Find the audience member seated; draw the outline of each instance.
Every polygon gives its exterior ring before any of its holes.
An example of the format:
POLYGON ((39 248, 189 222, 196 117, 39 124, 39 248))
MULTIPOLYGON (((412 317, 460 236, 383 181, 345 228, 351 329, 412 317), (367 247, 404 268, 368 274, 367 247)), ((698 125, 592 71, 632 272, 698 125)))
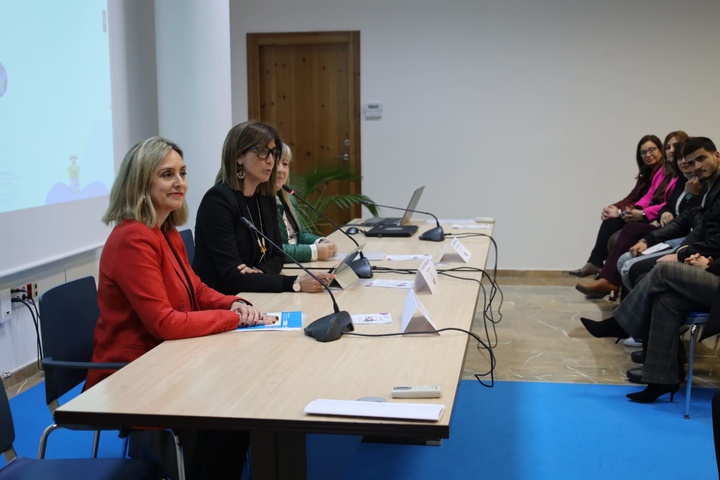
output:
MULTIPOLYGON (((680 143, 674 155, 679 170, 681 174, 666 205, 660 212, 658 228, 662 228, 676 218, 684 211, 700 206, 700 195, 703 185, 698 178, 693 175, 693 169, 689 166, 682 153, 685 143, 680 143)), ((653 253, 633 257, 629 250, 618 259, 617 267, 620 272, 622 281, 621 289, 623 298, 631 288, 628 278, 628 271, 634 263, 644 258, 657 257, 664 255, 678 247, 683 242, 684 236, 675 239, 667 240, 663 242, 667 247, 663 250, 653 253)), ((634 228, 636 224, 625 227, 634 228)), ((642 240, 642 234, 636 241, 642 240)))
MULTIPOLYGON (((630 208, 623 212, 623 218, 627 222, 617 234, 617 238, 613 243, 605 262, 595 281, 588 283, 578 283, 575 288, 589 298, 601 298, 608 294, 614 295, 618 292, 621 279, 617 266, 618 258, 647 233, 657 228, 659 224, 660 212, 665 206, 674 189, 679 173, 673 156, 667 157, 663 155, 661 162, 663 168, 658 168, 653 176, 650 188, 647 193, 630 208)), ((663 151, 672 153, 679 138, 683 140, 688 138, 684 131, 668 133, 663 144, 663 151)), ((644 158, 653 154, 656 148, 651 142, 647 142, 641 152, 644 158)))
MULTIPOLYGON (((622 200, 607 206, 602 210, 601 217, 602 222, 597 235, 595 244, 587 262, 583 267, 569 272, 569 274, 580 277, 595 275, 600 271, 608 255, 608 243, 613 234, 622 228, 625 224, 623 213, 640 200, 650 187, 650 182, 656 169, 661 165, 662 153, 659 139, 653 135, 646 135, 639 140, 636 150, 636 161, 638 168, 638 173, 636 177, 636 184, 629 194, 622 200), (642 150, 648 151, 654 145, 657 149, 646 155, 641 155, 642 150)), ((629 221, 634 217, 628 216, 629 221)))
MULTIPOLYGON (((277 161, 281 155, 282 140, 274 127, 255 121, 249 121, 232 127, 227 135, 223 146, 221 167, 216 179, 216 183, 205 195, 198 209, 195 231, 196 250, 193 265, 200 278, 210 286, 228 295, 243 292, 320 292, 324 287, 309 275, 291 276, 281 274, 285 258, 280 248, 276 248, 262 235, 246 226, 240 219, 245 217, 260 232, 280 247, 281 237, 276 210, 277 161)), ((324 282, 330 282, 334 276, 327 272, 317 272, 317 276, 324 282)))
POLYGON ((676 238, 685 237, 675 252, 652 258, 643 258, 632 265, 628 271, 628 281, 631 288, 638 284, 641 278, 651 270, 657 262, 670 262, 681 261, 695 253, 711 258, 720 258, 720 186, 717 179, 720 174, 720 154, 711 140, 705 137, 690 137, 682 151, 694 175, 704 185, 700 197, 700 206, 682 212, 678 217, 661 228, 652 231, 630 249, 631 256, 636 257, 649 247, 676 238))
MULTIPOLYGON (((109 206, 103 217, 103 222, 115 224, 103 248, 99 265, 98 298, 100 314, 96 327, 93 362, 131 362, 166 340, 201 336, 234 330, 239 327, 274 322, 242 298, 222 294, 203 284, 188 263, 183 241, 176 228, 187 220, 188 212, 185 200, 187 191, 186 172, 181 149, 173 143, 160 137, 152 137, 133 146, 124 158, 111 191, 109 206)), ((179 432, 185 451, 187 479, 224 478, 239 478, 248 444, 247 432, 232 432, 187 430, 179 432)), ((90 370, 85 387, 89 389, 113 372, 106 370, 90 370)), ((162 435, 157 430, 133 433, 133 439, 162 435)), ((169 469, 175 468, 174 456, 162 464, 169 469)))
POLYGON ((686 314, 696 311, 709 311, 717 298, 720 285, 720 264, 698 254, 691 254, 682 262, 663 262, 652 269, 617 308, 611 318, 597 322, 582 317, 581 322, 594 337, 626 338, 631 335, 636 338, 643 338, 646 345, 645 361, 641 371, 641 381, 648 384, 644 390, 626 395, 633 401, 641 403, 651 403, 661 396, 670 393, 672 400, 681 380, 685 378, 684 365, 678 361, 679 339, 679 328, 684 325, 686 314))
MULTIPOLYGON (((283 250, 297 261, 304 262, 320 260, 327 260, 337 254, 337 247, 335 242, 313 234, 307 231, 300 215, 296 199, 281 188, 289 182, 290 164, 293 159, 292 151, 287 144, 283 143, 281 156, 278 163, 276 189, 277 187, 277 207, 279 227, 283 250)), ((285 263, 292 262, 287 258, 285 263)))

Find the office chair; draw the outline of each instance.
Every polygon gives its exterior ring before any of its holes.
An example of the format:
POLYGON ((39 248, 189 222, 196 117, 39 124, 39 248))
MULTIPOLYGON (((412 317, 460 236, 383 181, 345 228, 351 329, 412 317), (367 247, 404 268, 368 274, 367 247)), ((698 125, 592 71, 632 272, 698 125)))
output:
POLYGON ((15 436, 14 426, 8 398, 4 388, 0 388, 0 450, 8 463, 0 469, 0 480, 19 480, 23 479, 44 480, 64 480, 70 478, 80 478, 90 480, 141 480, 160 479, 161 475, 156 466, 143 460, 120 458, 56 459, 49 460, 35 459, 18 456, 13 447, 15 436))
POLYGON ((706 312, 693 312, 687 315, 685 323, 690 329, 690 351, 688 357, 688 368, 686 386, 685 411, 684 418, 689 419, 690 403, 691 398, 692 382, 695 349, 697 341, 700 336, 701 330, 707 323, 710 314, 706 312))
MULTIPOLYGON (((116 370, 123 367, 126 363, 92 363, 95 327, 100 314, 95 280, 91 275, 60 285, 45 292, 40 298, 40 318, 43 352, 42 364, 44 368, 46 401, 53 416, 59 405, 59 398, 86 380, 88 369, 105 369, 116 370)), ((44 458, 49 435, 55 430, 64 427, 54 423, 45 429, 41 436, 38 457, 44 458)), ((182 449, 178 436, 171 432, 175 438, 178 471, 179 479, 184 480, 184 465, 182 449)), ((97 455, 100 431, 93 426, 63 426, 71 429, 95 430, 95 434, 91 454, 94 459, 97 455)), ((118 426, 107 430, 120 430, 118 426)))
POLYGON ((184 229, 179 232, 182 238, 187 252, 188 262, 192 265, 194 257, 195 247, 193 233, 191 229, 184 229))

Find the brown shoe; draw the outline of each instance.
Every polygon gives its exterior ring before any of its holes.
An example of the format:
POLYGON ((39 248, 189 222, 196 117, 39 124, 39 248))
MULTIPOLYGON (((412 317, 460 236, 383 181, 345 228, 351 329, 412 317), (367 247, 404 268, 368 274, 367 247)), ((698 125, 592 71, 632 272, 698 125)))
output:
POLYGON ((589 283, 578 283, 575 288, 589 298, 602 298, 612 292, 617 292, 620 288, 616 285, 603 278, 601 278, 589 283))
POLYGON ((593 264, 588 262, 584 266, 579 269, 570 271, 568 273, 573 276, 580 277, 584 277, 597 274, 600 272, 600 268, 593 264))

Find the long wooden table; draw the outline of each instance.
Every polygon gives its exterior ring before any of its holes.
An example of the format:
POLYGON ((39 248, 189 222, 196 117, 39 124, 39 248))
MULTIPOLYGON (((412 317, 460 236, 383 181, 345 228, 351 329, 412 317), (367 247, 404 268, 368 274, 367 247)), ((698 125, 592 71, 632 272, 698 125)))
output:
MULTIPOLYGON (((304 478, 306 474, 305 434, 310 433, 342 434, 399 437, 448 438, 450 421, 463 364, 468 338, 464 333, 451 331, 438 335, 370 338, 346 336, 335 342, 320 343, 298 331, 266 331, 262 332, 229 332, 217 335, 165 342, 57 410, 54 418, 58 424, 90 424, 102 426, 134 426, 248 430, 251 438, 252 478, 304 478), (439 422, 431 422, 305 415, 302 411, 309 402, 319 398, 353 400, 370 396, 379 396, 391 401, 390 392, 394 385, 438 384, 442 390, 441 399, 401 400, 422 403, 442 403, 447 408, 439 422)), ((437 294, 417 294, 438 328, 453 327, 469 330, 474 316, 479 287, 477 283, 441 277, 437 294)), ((390 312, 393 324, 356 327, 356 333, 399 333, 402 308, 408 290, 391 288, 370 288, 357 283, 347 289, 335 293, 340 308, 354 314, 390 312)), ((326 294, 248 294, 254 304, 266 312, 302 310, 306 315, 306 324, 332 311, 332 303, 326 294)), ((389 254, 439 253, 450 240, 440 243, 419 241, 416 235, 408 239, 367 239, 366 252, 382 252, 389 254)), ((468 265, 484 268, 490 239, 474 237, 461 240, 474 253, 468 265)), ((416 269, 419 262, 372 261, 373 265, 416 269)), ((352 248, 350 240, 336 233, 332 235, 343 252, 352 248)), ((406 275, 376 273, 376 278, 413 278, 406 275)), ((491 234, 491 229, 469 231, 491 234)), ((469 277, 480 278, 480 274, 465 274, 469 277)), ((430 226, 422 223, 420 231, 430 226)))

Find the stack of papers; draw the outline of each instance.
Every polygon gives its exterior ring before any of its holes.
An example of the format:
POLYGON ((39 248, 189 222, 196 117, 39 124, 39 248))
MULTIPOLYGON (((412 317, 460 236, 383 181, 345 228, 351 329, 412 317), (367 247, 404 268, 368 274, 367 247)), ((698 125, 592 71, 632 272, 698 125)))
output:
POLYGON ((402 403, 358 401, 344 400, 318 399, 309 403, 304 410, 304 414, 315 415, 328 415, 385 418, 412 420, 439 421, 446 407, 440 404, 402 403))

